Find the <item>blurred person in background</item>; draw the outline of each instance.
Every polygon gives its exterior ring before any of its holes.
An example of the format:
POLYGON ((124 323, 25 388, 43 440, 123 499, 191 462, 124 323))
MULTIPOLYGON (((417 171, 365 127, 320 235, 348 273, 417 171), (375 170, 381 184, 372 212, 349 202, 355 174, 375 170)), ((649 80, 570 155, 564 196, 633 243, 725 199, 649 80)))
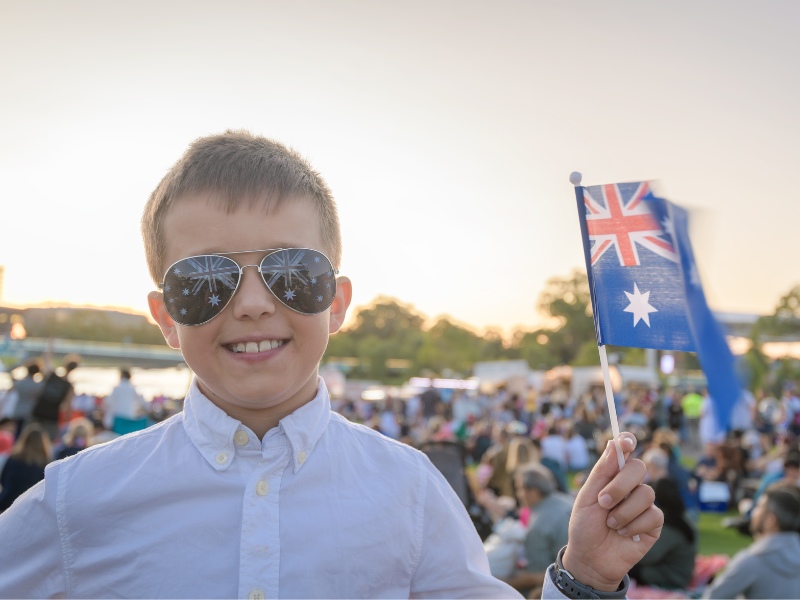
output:
POLYGON ((754 511, 761 496, 773 485, 780 483, 786 483, 800 487, 800 451, 795 447, 785 453, 782 469, 765 474, 761 479, 758 487, 754 493, 752 499, 746 498, 741 500, 738 506, 741 516, 723 520, 723 525, 737 530, 744 534, 748 534, 752 532, 751 524, 754 511))
POLYGON ((547 435, 541 438, 540 443, 542 456, 557 462, 562 472, 566 472, 568 467, 568 449, 567 441, 560 431, 557 425, 554 422, 548 429, 547 435))
POLYGON ((539 597, 548 565, 554 562, 560 549, 567 544, 570 515, 573 507, 573 497, 558 491, 555 479, 550 470, 537 462, 522 466, 515 473, 514 477, 517 499, 525 516, 521 519, 526 528, 524 543, 524 568, 519 570, 507 580, 510 585, 529 597, 539 597))
POLYGON ((568 465, 568 471, 573 472, 579 472, 588 469, 591 461, 587 442, 585 438, 577 432, 575 428, 571 425, 567 427, 565 434, 568 465))
POLYGON ((769 487, 758 501, 753 511, 750 526, 755 541, 747 548, 736 554, 725 568, 703 592, 703 598, 732 598, 740 596, 747 598, 797 598, 800 593, 800 516, 800 490, 794 483, 780 482, 769 487))
POLYGON ((0 513, 8 509, 17 498, 44 478, 44 468, 50 462, 52 455, 52 449, 49 437, 42 427, 36 423, 31 423, 24 428, 4 466, 0 478, 0 513))
POLYGON ((655 430, 652 437, 652 446, 657 447, 664 451, 668 458, 668 477, 677 484, 687 512, 696 521, 699 516, 699 509, 696 490, 698 484, 692 478, 691 472, 682 465, 681 459, 679 435, 668 427, 662 427, 655 430))
POLYGON ((794 436, 800 436, 800 397, 798 397, 796 384, 789 382, 784 384, 780 401, 782 409, 783 417, 788 432, 794 436))
POLYGON ((702 415, 703 399, 705 394, 701 395, 694 388, 680 400, 686 430, 686 436, 683 440, 687 442, 689 448, 694 451, 698 450, 702 447, 700 439, 700 419, 702 415))
POLYGON ((131 372, 123 367, 120 371, 120 382, 103 401, 102 406, 104 415, 103 423, 106 429, 111 430, 116 434, 122 435, 143 429, 147 427, 147 403, 131 382, 131 372))
POLYGON ((667 589, 685 589, 689 587, 693 576, 698 544, 698 537, 696 529, 686 514, 685 507, 676 483, 668 478, 662 477, 648 484, 654 489, 655 504, 664 513, 664 524, 660 537, 644 557, 629 572, 630 577, 636 580, 639 585, 652 586, 667 589))
POLYGON ((5 464, 12 451, 15 439, 16 423, 13 419, 7 418, 3 418, 0 422, 0 474, 5 464))
POLYGON ((71 402, 74 395, 74 388, 68 377, 79 365, 81 359, 77 355, 71 354, 64 357, 64 375, 60 375, 54 370, 50 370, 49 353, 46 355, 45 368, 48 372, 44 380, 43 388, 33 408, 33 420, 41 425, 42 429, 46 432, 50 441, 54 443, 58 441, 60 420, 62 412, 67 423, 71 418, 71 402))
POLYGON ((16 402, 8 412, 8 416, 16 421, 15 439, 19 436, 22 430, 27 424, 31 422, 33 410, 39 396, 44 386, 44 382, 39 374, 42 372, 42 364, 40 359, 32 359, 25 364, 26 374, 22 379, 14 380, 13 385, 12 392, 16 397, 16 402))
POLYGON ((91 421, 84 417, 80 417, 70 421, 66 432, 63 437, 63 444, 56 454, 56 459, 62 459, 77 453, 91 445, 94 434, 94 426, 91 421))

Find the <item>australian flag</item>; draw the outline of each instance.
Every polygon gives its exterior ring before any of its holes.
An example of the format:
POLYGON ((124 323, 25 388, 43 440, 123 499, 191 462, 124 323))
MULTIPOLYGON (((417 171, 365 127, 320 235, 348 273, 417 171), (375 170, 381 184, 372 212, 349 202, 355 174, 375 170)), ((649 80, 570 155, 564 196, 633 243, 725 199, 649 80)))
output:
POLYGON ((598 344, 695 352, 706 375, 709 394, 714 404, 718 427, 728 430, 732 409, 741 395, 733 358, 721 328, 706 303, 689 238, 687 211, 653 194, 647 181, 575 188, 598 344))

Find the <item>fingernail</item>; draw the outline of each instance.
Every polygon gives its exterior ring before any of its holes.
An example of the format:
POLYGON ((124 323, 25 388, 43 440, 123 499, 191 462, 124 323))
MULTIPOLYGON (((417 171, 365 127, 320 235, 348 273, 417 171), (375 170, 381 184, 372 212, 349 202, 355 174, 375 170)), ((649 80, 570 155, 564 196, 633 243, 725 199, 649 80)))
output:
POLYGON ((616 520, 613 516, 610 516, 607 520, 607 526, 610 528, 615 529, 619 526, 616 520))
POLYGON ((625 436, 622 441, 622 444, 629 450, 633 450, 634 446, 634 444, 633 440, 629 437, 625 436))
POLYGON ((610 495, 608 494, 604 494, 599 497, 598 502, 602 508, 610 508, 612 504, 612 499, 610 495))
POLYGON ((623 528, 617 530, 617 533, 620 535, 625 536, 627 533, 627 529, 623 527, 623 528))

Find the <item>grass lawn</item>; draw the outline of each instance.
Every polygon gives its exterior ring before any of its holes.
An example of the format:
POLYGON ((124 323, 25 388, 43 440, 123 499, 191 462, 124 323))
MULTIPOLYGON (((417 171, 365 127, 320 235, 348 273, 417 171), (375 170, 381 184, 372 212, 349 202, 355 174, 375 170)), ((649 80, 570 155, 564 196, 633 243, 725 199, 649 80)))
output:
POLYGON ((722 513, 714 512, 701 512, 698 524, 699 536, 699 555, 724 554, 731 556, 752 543, 753 539, 740 533, 733 529, 724 528, 721 523, 724 518, 736 516, 735 512, 722 513))

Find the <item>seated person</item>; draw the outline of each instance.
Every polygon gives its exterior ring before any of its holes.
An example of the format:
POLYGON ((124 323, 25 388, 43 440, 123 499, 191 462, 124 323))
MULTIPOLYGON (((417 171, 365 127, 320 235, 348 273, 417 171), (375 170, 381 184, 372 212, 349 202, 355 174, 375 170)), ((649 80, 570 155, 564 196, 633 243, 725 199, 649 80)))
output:
POLYGON ((526 593, 536 590, 543 584, 547 568, 554 562, 559 551, 566 543, 568 536, 569 521, 574 499, 568 495, 558 491, 555 477, 549 469, 538 463, 532 463, 521 467, 515 474, 515 486, 519 503, 523 510, 527 509, 527 531, 523 542, 524 550, 525 567, 507 580, 514 588, 526 593))
POLYGON ((795 483, 779 482, 769 487, 759 499, 752 514, 750 526, 755 541, 747 548, 736 554, 724 569, 703 592, 703 598, 733 598, 741 596, 748 598, 797 598, 800 593, 800 515, 800 490, 795 483))
POLYGON ((629 574, 638 584, 668 589, 686 589, 692 580, 698 543, 697 533, 691 521, 687 518, 684 505, 677 484, 669 478, 662 478, 650 483, 655 493, 655 503, 664 513, 665 522, 659 540, 631 570, 629 574))
POLYGON ((782 470, 770 472, 762 477, 758 487, 752 499, 743 499, 740 503, 740 508, 743 513, 741 517, 730 518, 723 520, 723 525, 729 528, 736 529, 741 533, 747 535, 751 534, 750 523, 753 511, 764 491, 774 484, 784 481, 800 486, 800 452, 791 449, 785 456, 782 470))

